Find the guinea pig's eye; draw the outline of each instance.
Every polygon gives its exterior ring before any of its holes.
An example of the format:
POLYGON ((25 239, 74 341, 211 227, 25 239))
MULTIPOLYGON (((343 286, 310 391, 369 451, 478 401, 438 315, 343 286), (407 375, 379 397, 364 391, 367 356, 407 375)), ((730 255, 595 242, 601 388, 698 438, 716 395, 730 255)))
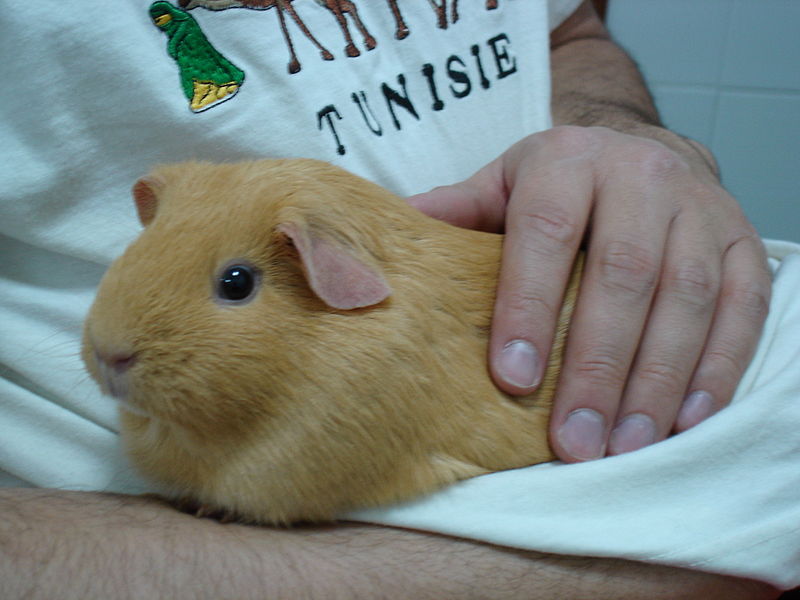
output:
POLYGON ((252 267, 244 265, 234 265, 224 268, 218 280, 218 296, 222 299, 235 302, 240 302, 250 297, 256 288, 257 280, 257 275, 252 267))

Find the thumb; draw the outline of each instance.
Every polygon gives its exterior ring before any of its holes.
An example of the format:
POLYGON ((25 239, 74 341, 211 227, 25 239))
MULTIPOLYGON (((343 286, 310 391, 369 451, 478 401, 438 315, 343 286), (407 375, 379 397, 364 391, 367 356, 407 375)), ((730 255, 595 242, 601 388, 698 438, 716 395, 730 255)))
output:
POLYGON ((498 181, 492 174, 493 164, 489 164, 467 180, 450 185, 437 187, 430 191, 406 198, 408 203, 429 216, 463 228, 495 232, 500 232, 504 229, 505 209, 507 199, 502 179, 498 181))

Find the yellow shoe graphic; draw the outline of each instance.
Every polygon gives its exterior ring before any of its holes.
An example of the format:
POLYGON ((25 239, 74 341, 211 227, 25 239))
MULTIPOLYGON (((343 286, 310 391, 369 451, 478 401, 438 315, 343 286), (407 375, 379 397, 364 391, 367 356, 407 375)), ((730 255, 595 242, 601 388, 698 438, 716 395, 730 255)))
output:
POLYGON ((190 107, 193 112, 200 112, 207 109, 224 100, 228 99, 237 93, 239 89, 239 84, 232 82, 220 85, 209 81, 201 81, 193 80, 193 96, 190 102, 190 107))

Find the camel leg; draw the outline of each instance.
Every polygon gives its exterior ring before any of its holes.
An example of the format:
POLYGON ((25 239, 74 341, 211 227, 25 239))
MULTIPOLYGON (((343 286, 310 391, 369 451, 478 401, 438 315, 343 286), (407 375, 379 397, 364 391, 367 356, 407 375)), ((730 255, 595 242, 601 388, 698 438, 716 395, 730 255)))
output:
POLYGON ((301 66, 294 49, 293 43, 285 23, 285 18, 283 12, 283 7, 281 3, 277 3, 276 7, 278 14, 280 26, 281 30, 290 53, 290 61, 288 66, 288 70, 290 74, 298 73, 301 69, 301 66))
POLYGON ((404 21, 396 0, 387 0, 387 1, 395 19, 396 29, 395 38, 399 40, 406 38, 410 32, 405 22, 404 21))
POLYGON ((361 20, 355 3, 350 0, 341 0, 340 4, 342 12, 350 15, 356 25, 364 40, 365 47, 369 50, 375 49, 377 43, 375 39, 366 28, 361 20))
POLYGON ((350 35, 349 28, 341 7, 339 0, 325 0, 324 4, 327 9, 334 14, 342 32, 346 42, 345 52, 347 56, 352 57, 360 56, 360 52, 356 47, 350 35))
MULTIPOLYGON (((320 52, 321 57, 325 60, 333 60, 334 56, 316 40, 305 24, 296 13, 291 3, 286 0, 279 0, 278 10, 280 14, 283 7, 286 10, 306 37, 317 47, 320 52)), ((283 16, 281 16, 282 22, 283 24, 283 16)), ((285 28, 285 24, 281 26, 285 28)))
POLYGON ((442 29, 447 29, 448 26, 446 8, 447 0, 442 0, 441 5, 434 0, 429 0, 429 3, 433 9, 436 13, 437 17, 437 26, 442 29))

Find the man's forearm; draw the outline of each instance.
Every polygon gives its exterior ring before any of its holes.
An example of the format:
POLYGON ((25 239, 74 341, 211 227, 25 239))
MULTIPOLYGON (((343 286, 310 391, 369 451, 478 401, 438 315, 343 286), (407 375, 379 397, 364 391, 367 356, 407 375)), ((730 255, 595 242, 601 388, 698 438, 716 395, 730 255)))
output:
POLYGON ((612 40, 602 23, 598 20, 589 3, 585 3, 553 36, 551 58, 552 91, 551 106, 554 125, 603 126, 622 132, 658 140, 677 152, 696 166, 704 167, 716 177, 718 173, 718 167, 711 153, 702 145, 665 129, 638 67, 625 51, 612 40))
POLYGON ((371 598, 412 599, 483 598, 614 599, 639 598, 773 598, 774 590, 763 583, 619 560, 564 557, 499 548, 484 544, 416 532, 354 524, 279 529, 219 523, 182 514, 162 502, 148 498, 48 490, 0 489, 0 575, 4 598, 230 598, 371 598))
MULTIPOLYGON (((280 591, 295 577, 288 562, 272 564, 265 570, 261 546, 267 536, 255 536, 246 528, 228 528, 211 521, 191 518, 158 501, 141 497, 48 490, 0 489, 0 574, 5 598, 38 598, 219 597, 266 597, 268 582, 271 590, 280 591)), ((270 540, 271 551, 291 554, 291 550, 282 548, 282 539, 270 540)))

